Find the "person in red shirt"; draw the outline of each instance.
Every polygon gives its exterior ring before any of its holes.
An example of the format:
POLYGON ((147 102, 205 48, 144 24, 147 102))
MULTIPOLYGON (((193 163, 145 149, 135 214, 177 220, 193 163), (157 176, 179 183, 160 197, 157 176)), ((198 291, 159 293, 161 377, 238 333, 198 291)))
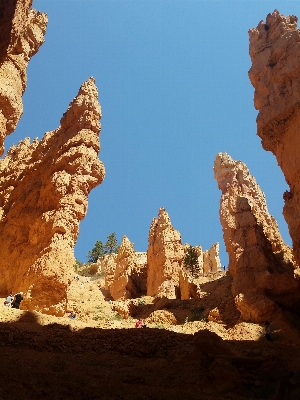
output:
POLYGON ((143 324, 143 323, 142 319, 138 319, 138 320, 135 325, 136 328, 142 328, 143 324))

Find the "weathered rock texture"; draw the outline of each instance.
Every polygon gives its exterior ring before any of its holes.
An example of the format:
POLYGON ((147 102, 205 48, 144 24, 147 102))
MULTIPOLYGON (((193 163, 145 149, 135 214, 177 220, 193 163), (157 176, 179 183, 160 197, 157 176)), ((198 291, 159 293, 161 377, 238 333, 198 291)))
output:
POLYGON ((277 311, 279 306, 295 308, 300 297, 298 293, 299 286, 298 282, 294 277, 294 271, 295 265, 291 250, 283 241, 280 235, 276 221, 268 212, 264 194, 251 175, 245 164, 239 161, 235 161, 225 153, 219 153, 216 157, 214 167, 214 175, 222 194, 220 204, 220 216, 225 244, 229 257, 229 271, 233 277, 232 292, 236 299, 236 304, 244 319, 260 322, 266 319, 271 319, 277 311))
POLYGON ((211 248, 203 253, 203 272, 206 273, 213 273, 217 272, 221 270, 221 265, 219 255, 219 242, 212 244, 211 248))
MULTIPOLYGON (((199 272, 202 274, 215 273, 221 270, 221 264, 219 256, 219 243, 217 242, 212 245, 210 249, 209 249, 205 251, 204 252, 201 245, 195 246, 193 247, 194 249, 197 253, 198 258, 199 272)), ((188 243, 183 244, 184 254, 186 254, 190 246, 188 243)))
POLYGON ((109 291, 109 294, 114 300, 135 298, 146 294, 147 270, 147 258, 145 252, 134 252, 134 244, 130 242, 126 236, 123 236, 121 245, 117 254, 109 254, 105 255, 98 260, 99 269, 105 272, 105 289, 109 291))
POLYGON ((165 296, 169 298, 176 298, 176 288, 179 284, 179 273, 184 255, 184 249, 181 240, 181 236, 179 232, 173 228, 168 214, 162 206, 159 211, 158 218, 154 218, 151 224, 149 233, 147 257, 148 267, 147 290, 147 295, 165 296))
POLYGON ((23 290, 26 294, 26 299, 22 302, 23 308, 31 310, 40 310, 47 313, 63 314, 66 306, 68 281, 74 274, 74 247, 78 233, 79 223, 86 215, 88 194, 94 187, 102 182, 105 172, 103 164, 98 158, 101 109, 98 100, 98 92, 92 77, 81 86, 78 94, 62 117, 60 126, 55 130, 46 133, 40 143, 36 138, 31 145, 30 140, 26 139, 10 149, 4 159, 0 160, 0 235, 1 239, 0 256, 0 293, 23 290))
POLYGON ((179 285, 180 299, 183 300, 188 300, 191 298, 195 299, 200 298, 201 289, 200 288, 200 284, 196 282, 196 281, 188 272, 181 270, 179 273, 179 285))
POLYGON ((250 41, 250 53, 252 64, 249 74, 251 82, 255 89, 254 102, 255 107, 259 112, 257 119, 257 134, 262 140, 263 149, 273 152, 289 186, 289 192, 285 192, 284 196, 285 204, 283 212, 288 225, 290 234, 293 241, 293 250, 296 261, 300 265, 300 137, 299 133, 300 111, 300 32, 297 26, 297 17, 292 15, 285 17, 275 10, 272 14, 268 14, 265 24, 262 20, 256 28, 249 31, 250 41))
POLYGON ((46 14, 38 12, 31 8, 32 0, 12 0, 10 1, 2 1, 0 5, 0 156, 4 151, 4 143, 5 137, 14 131, 19 120, 23 112, 22 96, 26 88, 26 81, 27 79, 26 70, 31 57, 36 53, 43 42, 47 23, 47 18, 46 14))
POLYGON ((114 273, 114 277, 109 289, 112 297, 115 300, 122 298, 126 299, 135 298, 142 294, 145 294, 146 290, 146 269, 147 265, 142 263, 138 263, 137 259, 142 260, 141 253, 136 254, 134 250, 134 244, 130 242, 126 236, 124 236, 115 261, 116 265, 114 273))

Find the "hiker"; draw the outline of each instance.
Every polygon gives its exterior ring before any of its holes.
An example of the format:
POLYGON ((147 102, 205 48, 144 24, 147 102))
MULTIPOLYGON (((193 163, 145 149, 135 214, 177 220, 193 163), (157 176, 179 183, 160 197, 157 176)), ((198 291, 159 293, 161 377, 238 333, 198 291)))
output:
POLYGON ((14 301, 12 303, 11 307, 14 308, 19 309, 21 301, 23 300, 23 292, 20 292, 16 294, 15 297, 14 301))
POLYGON ((136 328, 142 328, 143 327, 143 323, 142 319, 139 318, 135 325, 136 328))
POLYGON ((12 292, 10 292, 10 293, 6 298, 5 303, 4 301, 4 305, 8 307, 12 307, 12 304, 14 297, 12 292))
POLYGON ((76 313, 73 311, 72 311, 69 316, 69 318, 73 320, 74 319, 76 318, 76 313))
POLYGON ((272 342, 272 338, 270 332, 270 322, 268 321, 266 321, 264 325, 265 332, 265 336, 267 340, 268 341, 272 342))

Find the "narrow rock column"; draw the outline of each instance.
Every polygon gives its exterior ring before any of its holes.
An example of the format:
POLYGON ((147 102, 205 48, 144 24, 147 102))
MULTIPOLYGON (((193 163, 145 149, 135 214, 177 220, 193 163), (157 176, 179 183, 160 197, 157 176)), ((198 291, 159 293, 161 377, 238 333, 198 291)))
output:
POLYGON ((245 164, 239 161, 234 161, 227 153, 217 153, 214 165, 214 175, 222 194, 220 204, 220 219, 222 226, 224 239, 229 258, 229 271, 233 277, 232 292, 243 318, 247 320, 259 322, 272 317, 278 312, 280 305, 293 308, 299 300, 299 283, 294 277, 294 270, 297 266, 294 261, 291 250, 282 240, 275 220, 268 211, 264 194, 249 171, 245 164))
POLYGON ((179 272, 184 255, 184 249, 181 240, 181 236, 179 232, 173 228, 168 214, 164 208, 160 208, 158 218, 154 218, 151 225, 149 233, 147 257, 148 268, 147 287, 147 295, 154 296, 165 296, 169 298, 176 298, 176 289, 179 285, 179 272))

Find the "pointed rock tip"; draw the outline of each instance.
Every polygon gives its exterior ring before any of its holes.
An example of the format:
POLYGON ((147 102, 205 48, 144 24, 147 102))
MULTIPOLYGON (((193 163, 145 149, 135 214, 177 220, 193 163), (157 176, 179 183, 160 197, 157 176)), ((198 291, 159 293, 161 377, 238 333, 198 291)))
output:
POLYGON ((98 89, 95 83, 95 81, 94 77, 91 77, 81 84, 78 95, 82 94, 87 95, 91 95, 98 98, 98 89))

